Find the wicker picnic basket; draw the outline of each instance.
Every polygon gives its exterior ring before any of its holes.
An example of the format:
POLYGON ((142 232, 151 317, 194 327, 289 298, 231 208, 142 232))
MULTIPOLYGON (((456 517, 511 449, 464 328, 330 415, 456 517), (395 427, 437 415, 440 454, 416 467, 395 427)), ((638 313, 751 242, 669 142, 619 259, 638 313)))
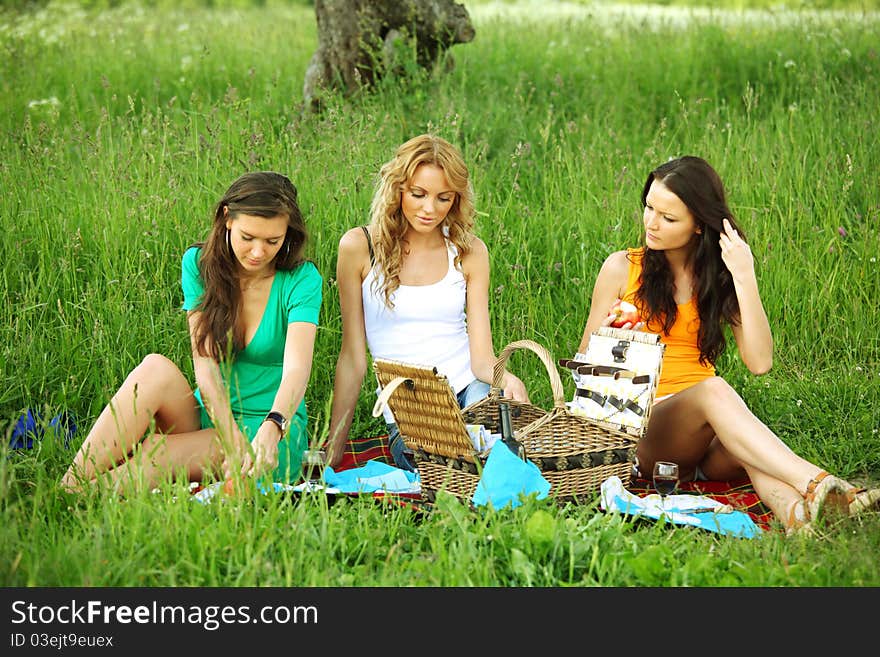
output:
POLYGON ((597 492, 605 478, 617 475, 625 484, 629 484, 637 438, 613 426, 599 424, 587 417, 570 412, 565 401, 563 386, 553 358, 545 348, 534 342, 525 340, 513 343, 505 349, 526 347, 538 354, 544 365, 550 381, 554 407, 547 413, 515 432, 515 436, 524 446, 527 458, 538 466, 543 477, 551 483, 551 495, 562 500, 585 498, 597 492))
MULTIPOLYGON (((430 500, 441 489, 466 500, 472 498, 488 453, 477 453, 465 427, 465 416, 478 421, 482 416, 490 426, 497 422, 499 397, 491 394, 487 399, 460 410, 446 378, 434 368, 376 359, 373 366, 382 391, 373 412, 377 416, 385 402, 391 408, 405 444, 412 449, 420 476, 423 495, 430 500)), ((637 437, 612 426, 598 424, 589 418, 569 412, 566 404, 561 380, 552 357, 544 347, 528 339, 507 344, 495 364, 495 384, 499 382, 509 355, 517 349, 527 349, 538 355, 547 370, 555 406, 547 412, 510 401, 511 408, 520 407, 519 426, 514 422, 514 436, 524 446, 527 458, 537 465, 551 485, 550 495, 560 499, 581 498, 595 493, 606 478, 615 475, 628 485, 637 437), (535 418, 522 424, 523 415, 535 418)))
MULTIPOLYGON (((544 359, 549 357, 544 348, 532 341, 519 341, 507 345, 501 352, 494 365, 493 372, 493 380, 488 396, 468 406, 461 411, 466 423, 471 424, 483 425, 493 433, 501 433, 499 403, 504 400, 510 408, 511 421, 514 432, 519 431, 529 424, 545 416, 548 412, 532 404, 513 400, 502 397, 502 382, 508 360, 516 349, 525 349, 533 351, 539 356, 547 367, 552 368, 552 363, 544 359)), ((554 398, 558 391, 554 390, 554 398)), ((558 392, 562 394, 561 388, 558 392)))
POLYGON ((467 431, 461 410, 447 378, 431 366, 404 363, 385 359, 375 359, 372 365, 381 390, 372 413, 378 418, 386 404, 390 407, 404 443, 411 450, 419 472, 423 496, 432 501, 437 490, 444 489, 458 497, 469 498, 475 490, 485 458, 478 454, 467 431))

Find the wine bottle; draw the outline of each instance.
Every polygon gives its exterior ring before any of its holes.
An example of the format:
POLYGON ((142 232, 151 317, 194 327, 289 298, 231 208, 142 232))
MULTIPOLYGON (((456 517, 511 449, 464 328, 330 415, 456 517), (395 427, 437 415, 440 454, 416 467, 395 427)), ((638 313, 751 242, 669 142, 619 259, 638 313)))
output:
POLYGON ((501 427, 501 440, 516 456, 525 461, 526 459, 525 450, 523 445, 515 439, 512 424, 509 404, 505 402, 499 402, 499 411, 501 427))

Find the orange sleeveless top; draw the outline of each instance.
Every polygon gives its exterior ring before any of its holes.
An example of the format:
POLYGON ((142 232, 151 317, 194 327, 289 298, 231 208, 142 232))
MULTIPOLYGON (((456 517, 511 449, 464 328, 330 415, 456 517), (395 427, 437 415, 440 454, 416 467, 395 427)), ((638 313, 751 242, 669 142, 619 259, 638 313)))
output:
MULTIPOLYGON (((669 333, 662 333, 662 327, 651 323, 645 326, 645 330, 660 334, 662 342, 666 345, 656 397, 657 398, 683 390, 705 379, 715 375, 715 367, 702 365, 699 359, 698 336, 699 318, 695 298, 686 303, 677 305, 677 318, 669 333)), ((626 290, 623 299, 638 306, 640 315, 644 315, 642 308, 635 300, 635 293, 641 282, 643 248, 627 249, 630 262, 626 290)))

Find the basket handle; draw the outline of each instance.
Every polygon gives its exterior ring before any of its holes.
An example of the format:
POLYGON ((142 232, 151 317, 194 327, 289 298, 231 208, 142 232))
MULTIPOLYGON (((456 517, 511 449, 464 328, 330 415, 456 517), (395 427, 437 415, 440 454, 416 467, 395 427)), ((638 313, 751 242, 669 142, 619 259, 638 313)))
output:
POLYGON ((388 401, 396 389, 402 384, 406 383, 410 388, 414 387, 414 381, 410 378, 401 376, 397 376, 383 388, 379 394, 372 410, 372 417, 379 417, 383 413, 388 401))
POLYGON ((553 359, 548 350, 541 345, 531 340, 521 340, 510 343, 503 348, 494 365, 492 386, 497 389, 501 389, 501 384, 509 357, 516 349, 527 349, 535 353, 540 359, 544 365, 549 377, 555 406, 559 408, 565 408, 564 390, 560 377, 555 367, 553 359))

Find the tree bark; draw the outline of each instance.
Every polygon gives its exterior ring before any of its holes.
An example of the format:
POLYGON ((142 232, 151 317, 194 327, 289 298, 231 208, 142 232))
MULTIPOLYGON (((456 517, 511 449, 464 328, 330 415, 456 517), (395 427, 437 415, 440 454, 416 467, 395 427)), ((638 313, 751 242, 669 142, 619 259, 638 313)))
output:
POLYGON ((320 105, 320 94, 323 89, 337 89, 348 95, 372 84, 381 76, 395 70, 396 54, 407 39, 415 39, 416 63, 425 68, 432 68, 450 46, 471 41, 476 35, 468 13, 463 5, 452 0, 315 0, 318 35, 318 46, 306 71, 303 92, 306 105, 316 108, 320 105))

